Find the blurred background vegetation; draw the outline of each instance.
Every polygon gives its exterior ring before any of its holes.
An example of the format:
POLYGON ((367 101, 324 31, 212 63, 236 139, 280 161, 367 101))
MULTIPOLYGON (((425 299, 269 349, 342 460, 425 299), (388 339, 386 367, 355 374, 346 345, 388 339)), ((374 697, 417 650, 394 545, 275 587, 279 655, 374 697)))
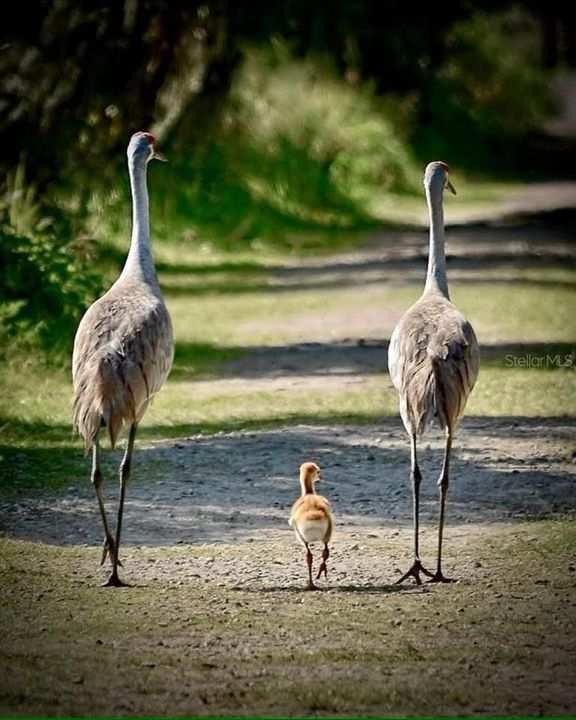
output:
POLYGON ((567 5, 555 1, 515 3, 498 0, 421 4, 367 0, 219 1, 133 0, 22 0, 3 17, 1 36, 0 134, 2 138, 0 204, 0 295, 1 349, 15 343, 42 348, 56 361, 68 355, 75 326, 85 308, 112 279, 126 251, 130 215, 124 151, 129 136, 136 130, 151 129, 172 165, 152 190, 155 240, 223 249, 257 249, 267 244, 288 248, 298 234, 319 231, 329 244, 333 232, 367 228, 383 219, 374 212, 378 197, 419 194, 422 163, 442 157, 472 176, 522 177, 529 169, 549 170, 533 161, 541 126, 555 108, 548 88, 557 69, 575 67, 574 21, 567 5))

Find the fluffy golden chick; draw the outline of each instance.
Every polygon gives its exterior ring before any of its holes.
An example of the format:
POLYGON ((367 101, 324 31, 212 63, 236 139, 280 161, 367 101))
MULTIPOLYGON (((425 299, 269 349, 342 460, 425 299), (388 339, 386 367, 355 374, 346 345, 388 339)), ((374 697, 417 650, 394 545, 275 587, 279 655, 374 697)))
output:
POLYGON ((331 539, 333 527, 333 518, 330 503, 325 497, 316 494, 315 485, 321 478, 319 466, 312 462, 305 462, 300 467, 300 473, 301 495, 293 505, 288 523, 294 530, 297 537, 303 544, 307 550, 308 588, 312 590, 317 589, 313 581, 312 574, 313 557, 309 544, 313 542, 323 542, 324 546, 321 563, 315 579, 319 579, 323 573, 327 577, 327 569, 326 562, 329 557, 328 543, 331 539))

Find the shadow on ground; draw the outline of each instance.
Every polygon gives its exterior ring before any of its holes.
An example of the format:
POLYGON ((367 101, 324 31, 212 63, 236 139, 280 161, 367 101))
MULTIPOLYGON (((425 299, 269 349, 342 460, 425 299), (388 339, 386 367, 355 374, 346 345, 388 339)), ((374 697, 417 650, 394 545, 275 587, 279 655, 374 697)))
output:
MULTIPOLYGON (((202 344, 178 342, 174 366, 170 377, 171 381, 186 381, 196 379, 196 357, 213 357, 212 374, 219 378, 255 379, 300 376, 324 376, 380 374, 387 371, 387 357, 389 340, 369 338, 327 342, 311 342, 269 346, 241 347, 220 347, 210 351, 202 344)), ((525 358, 526 367, 547 371, 576 365, 576 343, 549 342, 531 343, 498 343, 481 345, 482 366, 514 367, 514 359, 525 358)))
MULTIPOLYGON (((364 534, 411 526, 411 496, 408 480, 409 452, 404 432, 397 421, 374 426, 336 428, 307 426, 193 437, 141 447, 136 454, 126 510, 125 543, 139 545, 171 545, 181 543, 224 543, 272 538, 287 532, 287 515, 298 493, 297 470, 301 462, 311 458, 322 466, 325 478, 322 490, 333 502, 337 527, 364 534)), ((466 418, 458 436, 452 470, 448 516, 450 524, 523 520, 573 512, 576 507, 575 473, 566 449, 573 432, 571 420, 511 418, 466 418)), ((98 512, 88 478, 89 462, 87 458, 81 471, 69 476, 69 485, 56 493, 44 493, 1 504, 2 532, 18 537, 60 544, 98 544, 101 534, 98 512)), ((420 456, 423 478, 421 502, 423 522, 434 522, 437 514, 436 480, 441 465, 442 439, 434 434, 430 441, 422 443, 420 456)), ((116 499, 116 470, 121 450, 105 455, 106 498, 113 507, 116 499)))
MULTIPOLYGON (((391 229, 369 236, 360 250, 332 255, 300 259, 281 267, 268 267, 254 263, 225 262, 218 264, 194 265, 158 265, 162 287, 168 296, 216 294, 236 294, 265 291, 269 293, 302 290, 338 289, 372 285, 422 284, 427 264, 428 243, 426 230, 414 228, 405 230, 391 229)), ((559 270, 576 267, 576 210, 569 209, 544 212, 517 214, 492 222, 460 224, 447 228, 447 265, 452 281, 490 284, 504 281, 515 283, 522 279, 500 277, 525 269, 559 270)), ((555 281, 535 277, 531 282, 541 285, 559 284, 555 281)))

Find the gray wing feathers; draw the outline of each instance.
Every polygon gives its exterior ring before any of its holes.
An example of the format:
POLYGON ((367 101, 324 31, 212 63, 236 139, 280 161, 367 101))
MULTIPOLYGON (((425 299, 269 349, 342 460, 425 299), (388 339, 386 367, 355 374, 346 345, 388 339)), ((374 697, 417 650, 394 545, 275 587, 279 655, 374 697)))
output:
POLYGON ((442 345, 442 353, 430 355, 434 381, 434 397, 437 417, 442 426, 454 429, 463 414, 468 397, 476 381, 478 370, 478 348, 476 339, 471 325, 465 319, 458 328, 454 328, 454 336, 442 345))
POLYGON ((74 407, 74 426, 90 448, 103 425, 107 427, 113 447, 125 424, 137 423, 142 417, 151 399, 161 387, 171 367, 173 356, 173 336, 170 318, 162 300, 154 296, 143 295, 129 298, 110 297, 104 296, 88 310, 79 327, 76 337, 73 358, 74 407))
POLYGON ((423 435, 435 419, 444 427, 455 428, 464 411, 467 399, 476 381, 479 361, 477 340, 471 325, 447 300, 416 303, 401 320, 392 337, 389 352, 389 366, 391 378, 400 396, 400 412, 408 432, 423 435))

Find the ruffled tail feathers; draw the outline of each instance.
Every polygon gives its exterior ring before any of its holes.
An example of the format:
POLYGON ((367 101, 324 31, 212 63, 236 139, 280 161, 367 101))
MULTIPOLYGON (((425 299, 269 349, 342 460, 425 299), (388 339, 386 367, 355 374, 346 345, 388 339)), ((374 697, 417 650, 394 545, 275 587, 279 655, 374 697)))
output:
POLYGON ((130 385, 126 383, 124 375, 106 358, 96 366, 85 370, 76 377, 73 412, 73 423, 76 430, 84 440, 86 453, 91 449, 103 426, 107 428, 112 447, 114 447, 125 425, 137 422, 136 405, 130 385))

